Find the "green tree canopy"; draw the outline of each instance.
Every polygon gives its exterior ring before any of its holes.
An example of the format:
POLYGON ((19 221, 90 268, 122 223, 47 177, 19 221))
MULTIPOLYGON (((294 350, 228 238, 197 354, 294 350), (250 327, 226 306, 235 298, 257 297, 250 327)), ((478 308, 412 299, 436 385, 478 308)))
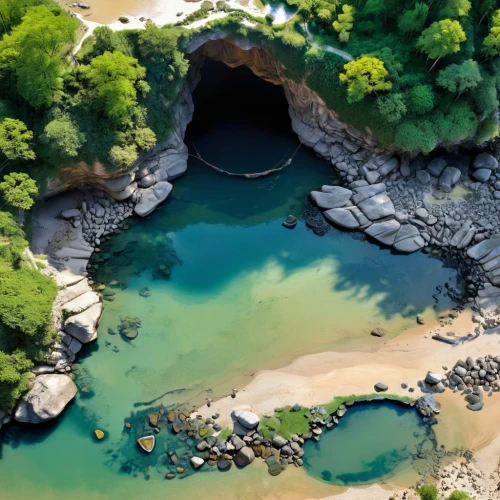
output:
POLYGON ((428 28, 424 30, 418 40, 416 45, 419 50, 427 54, 430 59, 435 59, 432 69, 441 57, 453 54, 460 50, 460 43, 466 41, 466 36, 459 22, 454 20, 446 19, 438 22, 435 22, 428 28))
POLYGON ((38 193, 38 189, 34 180, 30 178, 28 174, 24 173, 15 172, 5 175, 3 182, 0 183, 0 192, 2 192, 7 203, 16 208, 27 210, 33 206, 35 199, 38 193))
POLYGON ((406 34, 417 33, 421 32, 425 24, 428 15, 429 9, 428 5, 423 2, 416 2, 414 9, 406 10, 399 19, 398 23, 398 27, 401 32, 406 34))
POLYGON ((419 488, 418 489, 417 491, 421 499, 422 500, 437 500, 439 495, 439 491, 435 485, 424 485, 419 488))
POLYGON ((27 160, 35 160, 35 155, 30 146, 30 142, 33 138, 33 133, 29 131, 24 123, 18 120, 9 118, 6 118, 0 122, 0 150, 7 159, 8 160, 14 160, 18 159, 27 160))
POLYGON ((80 133, 76 125, 69 116, 63 115, 54 119, 47 124, 44 129, 44 133, 41 135, 40 140, 62 156, 71 157, 77 156, 79 150, 86 140, 84 134, 80 133))
POLYGON ((137 94, 138 90, 145 94, 149 90, 149 86, 143 79, 146 73, 145 68, 134 58, 126 56, 118 51, 106 53, 93 59, 90 65, 84 71, 91 85, 95 90, 98 99, 105 114, 117 125, 123 125, 131 119, 137 104, 137 94))
POLYGON ((492 57, 500 55, 500 10, 497 10, 493 16, 492 22, 492 26, 489 33, 483 41, 483 51, 487 56, 492 57))
POLYGON ((0 409, 7 411, 12 410, 18 400, 29 388, 28 370, 33 367, 33 363, 27 359, 25 354, 20 351, 16 351, 10 355, 0 351, 0 409))
POLYGON ((365 96, 374 92, 389 90, 392 88, 392 84, 388 79, 388 72, 383 62, 379 59, 369 56, 362 56, 348 63, 344 67, 345 72, 340 74, 339 78, 341 82, 347 85, 348 102, 352 103, 362 100, 365 96))
POLYGON ((345 44, 349 39, 351 29, 352 31, 353 25, 355 12, 355 8, 352 6, 345 3, 342 7, 342 12, 337 16, 337 20, 333 21, 333 27, 335 31, 339 33, 339 40, 345 44))
POLYGON ((460 17, 467 16, 471 8, 471 4, 470 0, 446 0, 445 5, 441 11, 441 15, 446 18, 450 18, 454 19, 460 17))
POLYGON ((417 84, 410 89, 406 94, 406 104, 409 112, 421 115, 425 114, 432 110, 434 106, 434 93, 430 85, 425 85, 417 84))
POLYGON ((407 108, 405 103, 404 96, 400 93, 392 93, 388 95, 381 97, 377 100, 378 108, 380 113, 387 122, 392 123, 396 123, 400 121, 402 117, 406 114, 407 108))
POLYGON ((0 42, 0 68, 9 68, 13 73, 17 81, 17 89, 20 95, 32 106, 36 108, 52 104, 62 86, 60 71, 63 60, 62 56, 65 49, 74 43, 78 24, 76 19, 67 15, 60 9, 56 13, 44 5, 29 8, 22 19, 22 23, 14 27, 10 35, 5 35, 0 42))
POLYGON ((452 64, 440 71, 436 80, 437 85, 441 86, 451 92, 460 94, 474 88, 483 80, 477 62, 471 59, 469 59, 460 64, 452 64))

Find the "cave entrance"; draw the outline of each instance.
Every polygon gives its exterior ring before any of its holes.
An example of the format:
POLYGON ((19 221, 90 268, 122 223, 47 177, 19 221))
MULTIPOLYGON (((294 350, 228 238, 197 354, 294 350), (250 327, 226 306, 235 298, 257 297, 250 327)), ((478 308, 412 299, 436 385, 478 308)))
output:
MULTIPOLYGON (((223 63, 206 57, 200 72, 200 80, 193 93, 194 109, 193 119, 186 131, 185 141, 192 155, 198 153, 207 161, 222 169, 236 173, 255 173, 271 169, 290 158, 299 142, 291 127, 287 101, 282 86, 270 83, 258 77, 246 66, 231 68, 223 63)), ((190 165, 198 161, 190 158, 190 165)))

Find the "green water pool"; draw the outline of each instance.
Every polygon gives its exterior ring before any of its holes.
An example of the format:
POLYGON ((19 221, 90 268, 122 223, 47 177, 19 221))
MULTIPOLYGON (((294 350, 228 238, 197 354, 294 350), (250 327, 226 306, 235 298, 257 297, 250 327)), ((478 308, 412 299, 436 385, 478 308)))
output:
MULTIPOLYGON (((307 193, 321 185, 336 182, 331 166, 302 147, 290 166, 278 175, 252 180, 225 177, 190 159, 187 175, 175 181, 170 200, 145 220, 135 220, 131 228, 103 245, 100 255, 109 254, 96 272, 95 279, 104 283, 118 282, 112 302, 106 302, 97 341, 84 348, 78 361, 77 380, 80 392, 61 418, 43 427, 9 426, 1 431, 0 498, 19 500, 35 496, 40 500, 65 497, 76 499, 157 499, 167 495, 203 498, 208 488, 221 487, 217 473, 204 472, 182 480, 164 481, 164 469, 140 455, 124 429, 124 420, 154 404, 181 404, 194 408, 208 397, 216 398, 245 385, 259 368, 280 367, 302 354, 330 350, 370 349, 380 341, 368 335, 372 328, 383 325, 391 337, 414 325, 417 312, 432 320, 453 303, 441 294, 437 305, 432 297, 439 285, 456 283, 456 271, 421 253, 401 256, 333 228, 320 238, 303 223, 312 212, 307 193), (124 316, 140 317, 139 337, 129 342, 114 333, 124 316), (291 232, 280 224, 290 213, 299 217, 299 225, 291 232), (92 434, 97 427, 106 432, 106 440, 97 443, 92 434), (150 289, 149 298, 138 295, 142 288, 150 289)), ((290 128, 283 91, 237 71, 215 65, 205 67, 201 84, 195 93, 196 113, 185 140, 212 163, 229 171, 253 172, 267 169, 296 150, 297 140, 290 128)), ((262 495, 273 488, 264 469, 258 467, 224 475, 224 498, 233 498, 231 483, 262 484, 262 495)))
POLYGON ((423 449, 432 449, 433 445, 430 435, 430 428, 422 419, 415 409, 394 402, 383 401, 377 402, 358 403, 348 409, 347 413, 332 430, 326 431, 318 443, 311 439, 304 444, 304 467, 313 477, 328 483, 338 485, 361 485, 373 482, 386 480, 394 475, 412 467, 412 462, 423 449))

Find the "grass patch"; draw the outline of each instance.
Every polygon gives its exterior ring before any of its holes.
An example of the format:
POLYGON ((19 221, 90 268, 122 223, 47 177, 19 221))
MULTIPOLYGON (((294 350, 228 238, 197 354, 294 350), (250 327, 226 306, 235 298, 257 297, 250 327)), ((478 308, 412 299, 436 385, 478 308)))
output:
POLYGON ((310 428, 310 423, 313 418, 318 418, 325 419, 347 403, 367 401, 377 398, 383 398, 388 400, 397 401, 404 403, 410 403, 415 400, 411 397, 388 394, 371 393, 373 394, 341 396, 336 397, 330 402, 321 406, 326 410, 326 414, 322 415, 316 414, 311 414, 308 407, 304 407, 297 411, 292 411, 292 407, 289 406, 275 409, 274 414, 268 417, 264 416, 261 420, 260 430, 265 438, 270 439, 276 434, 288 439, 296 434, 300 435, 309 432, 310 428))
POLYGON ((225 427, 227 428, 222 429, 217 437, 219 442, 223 442, 232 435, 233 432, 232 431, 229 427, 225 427))

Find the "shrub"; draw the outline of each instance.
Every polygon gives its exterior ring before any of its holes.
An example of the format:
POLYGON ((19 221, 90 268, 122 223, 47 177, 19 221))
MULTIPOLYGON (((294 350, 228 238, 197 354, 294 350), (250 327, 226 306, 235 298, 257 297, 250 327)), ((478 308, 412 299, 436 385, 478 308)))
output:
POLYGON ((439 492, 436 486, 434 485, 424 485, 419 488, 418 489, 417 491, 421 499, 422 500, 437 500, 438 498, 439 492))
POLYGON ((7 411, 12 410, 18 400, 29 388, 29 377, 27 371, 34 365, 31 361, 27 359, 25 354, 20 351, 16 351, 10 355, 0 351, 0 409, 7 411))

